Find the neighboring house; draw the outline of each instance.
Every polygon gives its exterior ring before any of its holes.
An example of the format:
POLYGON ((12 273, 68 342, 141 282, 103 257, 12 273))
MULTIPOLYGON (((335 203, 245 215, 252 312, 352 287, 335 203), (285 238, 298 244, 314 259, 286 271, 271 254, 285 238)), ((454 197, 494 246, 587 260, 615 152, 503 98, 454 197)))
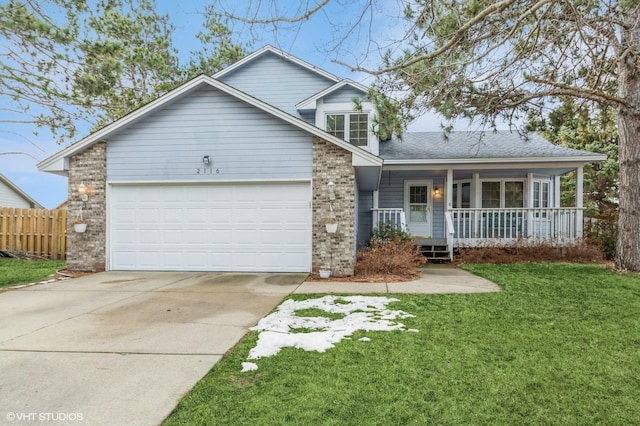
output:
POLYGON ((42 209, 43 207, 36 201, 5 176, 0 173, 0 207, 23 208, 33 208, 42 209))
POLYGON ((167 270, 307 272, 328 267, 337 275, 352 275, 357 247, 369 239, 373 226, 385 221, 408 229, 426 247, 450 256, 455 245, 509 240, 522 237, 573 239, 582 235, 582 166, 587 162, 604 160, 604 156, 555 146, 533 134, 524 139, 514 133, 487 134, 455 133, 445 142, 442 134, 406 134, 402 140, 379 142, 372 130, 374 107, 365 97, 367 88, 355 82, 339 78, 268 45, 211 77, 199 76, 171 92, 55 154, 38 165, 40 170, 69 176, 69 218, 80 217, 89 225, 85 233, 68 232, 68 268, 94 270, 167 270), (577 206, 571 209, 559 208, 559 176, 577 169, 577 206), (324 222, 337 221, 337 233, 328 233, 324 222), (355 111, 353 97, 362 98, 361 107, 355 111))

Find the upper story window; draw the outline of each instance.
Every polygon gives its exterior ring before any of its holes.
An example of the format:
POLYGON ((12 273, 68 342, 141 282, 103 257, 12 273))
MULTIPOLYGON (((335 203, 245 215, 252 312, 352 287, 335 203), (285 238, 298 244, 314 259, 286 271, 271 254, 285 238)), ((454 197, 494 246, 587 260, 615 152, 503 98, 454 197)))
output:
POLYGON ((368 146, 368 121, 369 115, 361 113, 347 113, 343 114, 326 114, 326 131, 331 134, 342 139, 346 140, 352 144, 358 146, 368 146))

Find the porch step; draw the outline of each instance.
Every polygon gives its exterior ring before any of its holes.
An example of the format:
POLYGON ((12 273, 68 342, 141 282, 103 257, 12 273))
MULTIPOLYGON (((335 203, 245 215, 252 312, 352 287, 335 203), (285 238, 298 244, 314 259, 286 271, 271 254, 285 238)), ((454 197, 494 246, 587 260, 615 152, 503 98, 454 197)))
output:
POLYGON ((449 250, 447 245, 428 244, 421 244, 420 247, 421 252, 429 261, 436 262, 446 262, 450 261, 449 254, 449 250))

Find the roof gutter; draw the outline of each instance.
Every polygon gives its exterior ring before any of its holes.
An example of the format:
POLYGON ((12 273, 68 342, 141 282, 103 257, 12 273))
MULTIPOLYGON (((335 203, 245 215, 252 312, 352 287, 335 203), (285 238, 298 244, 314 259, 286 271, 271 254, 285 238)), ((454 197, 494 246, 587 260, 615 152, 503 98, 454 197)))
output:
POLYGON ((488 157, 474 158, 438 159, 384 159, 384 165, 463 165, 497 164, 520 163, 565 163, 569 162, 574 163, 599 162, 603 161, 608 157, 603 154, 595 154, 591 155, 562 157, 525 157, 503 158, 492 158, 488 157))

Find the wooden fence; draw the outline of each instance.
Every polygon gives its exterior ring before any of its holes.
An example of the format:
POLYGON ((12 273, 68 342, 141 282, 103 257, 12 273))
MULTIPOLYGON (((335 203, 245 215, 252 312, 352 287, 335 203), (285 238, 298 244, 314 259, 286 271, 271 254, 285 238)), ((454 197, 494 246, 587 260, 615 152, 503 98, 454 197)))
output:
POLYGON ((66 234, 67 212, 64 208, 55 210, 8 208, 0 208, 0 250, 12 251, 44 257, 54 260, 63 260, 66 256, 66 234))

